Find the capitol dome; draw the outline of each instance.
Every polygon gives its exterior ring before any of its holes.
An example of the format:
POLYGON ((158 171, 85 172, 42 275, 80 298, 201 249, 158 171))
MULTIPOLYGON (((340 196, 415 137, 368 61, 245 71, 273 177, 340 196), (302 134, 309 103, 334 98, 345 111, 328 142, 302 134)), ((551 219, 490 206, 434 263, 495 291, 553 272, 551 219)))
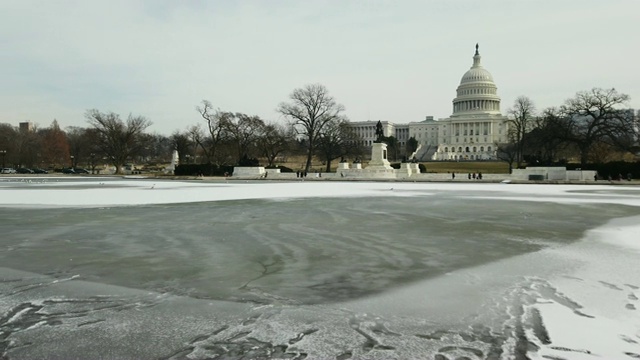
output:
POLYGON ((493 78, 491 74, 485 69, 481 66, 473 67, 464 74, 459 84, 463 84, 471 82, 475 82, 484 81, 493 83, 493 78))
POLYGON ((457 95, 453 102, 453 116, 472 114, 500 114, 500 99, 497 95, 497 88, 493 80, 492 74, 481 65, 481 57, 478 50, 478 44, 476 44, 476 50, 473 59, 473 65, 462 77, 459 85, 457 89, 457 95))

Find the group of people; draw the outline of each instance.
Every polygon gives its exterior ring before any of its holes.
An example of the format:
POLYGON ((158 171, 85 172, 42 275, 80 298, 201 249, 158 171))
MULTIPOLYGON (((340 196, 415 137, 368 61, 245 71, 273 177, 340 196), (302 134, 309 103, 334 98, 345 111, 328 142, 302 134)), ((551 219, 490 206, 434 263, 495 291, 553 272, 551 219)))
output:
MULTIPOLYGON (((607 178, 605 178, 609 181, 616 180, 620 181, 624 180, 623 176, 620 172, 617 177, 614 179, 611 175, 607 175, 607 178)), ((632 174, 630 173, 628 173, 626 179, 627 181, 631 181, 632 179, 632 174)), ((593 180, 598 181, 599 177, 600 176, 596 173, 593 180)))
POLYGON ((296 177, 298 178, 302 178, 307 177, 308 173, 305 171, 300 170, 296 172, 296 177))
MULTIPOLYGON (((478 180, 482 180, 482 173, 480 172, 476 173, 468 173, 468 179, 471 180, 471 179, 478 180)), ((452 180, 455 180, 456 175, 455 172, 452 172, 451 175, 452 180)))

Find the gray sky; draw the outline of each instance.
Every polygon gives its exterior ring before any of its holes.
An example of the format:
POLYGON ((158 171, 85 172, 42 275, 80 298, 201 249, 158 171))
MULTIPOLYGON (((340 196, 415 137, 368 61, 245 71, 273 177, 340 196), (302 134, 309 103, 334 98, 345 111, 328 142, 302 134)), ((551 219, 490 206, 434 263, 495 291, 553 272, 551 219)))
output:
POLYGON ((428 114, 440 119, 451 115, 451 103, 462 75, 471 67, 475 43, 479 42, 483 66, 494 75, 504 114, 518 95, 529 95, 539 109, 559 105, 578 91, 612 87, 631 96, 630 108, 640 108, 640 86, 638 40, 640 33, 640 0, 575 0, 395 1, 373 0, 300 1, 108 0, 0 0, 0 122, 14 124, 28 120, 46 128, 55 117, 62 126, 88 126, 83 115, 87 109, 146 116, 154 123, 148 130, 166 135, 202 121, 194 108, 205 98, 223 110, 257 115, 268 121, 284 121, 275 110, 279 102, 286 101, 292 90, 310 83, 322 83, 344 107, 351 121, 380 120, 402 123, 421 120, 428 114))

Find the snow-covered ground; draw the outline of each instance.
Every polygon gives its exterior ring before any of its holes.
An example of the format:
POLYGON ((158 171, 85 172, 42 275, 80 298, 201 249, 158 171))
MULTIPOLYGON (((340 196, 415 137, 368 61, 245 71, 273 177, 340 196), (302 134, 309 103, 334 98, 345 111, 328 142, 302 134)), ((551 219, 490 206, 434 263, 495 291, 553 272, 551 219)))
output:
POLYGON ((350 182, 190 182, 128 179, 0 178, 0 358, 197 358, 226 357, 306 358, 551 359, 640 359, 640 188, 630 186, 350 182), (214 232, 215 245, 205 236, 214 232))

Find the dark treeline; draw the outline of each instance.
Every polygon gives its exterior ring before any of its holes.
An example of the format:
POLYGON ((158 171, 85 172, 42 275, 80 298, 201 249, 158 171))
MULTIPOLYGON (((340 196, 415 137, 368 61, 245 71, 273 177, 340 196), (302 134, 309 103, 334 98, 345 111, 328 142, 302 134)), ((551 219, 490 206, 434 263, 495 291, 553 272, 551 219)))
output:
MULTIPOLYGON (((118 114, 91 109, 86 112, 88 127, 68 127, 62 131, 56 119, 47 127, 23 131, 8 124, 0 124, 0 153, 5 166, 53 169, 67 167, 79 167, 94 168, 98 165, 112 164, 120 172, 126 163, 143 164, 150 170, 159 169, 171 161, 173 150, 177 151, 181 165, 208 165, 200 167, 187 166, 195 171, 218 173, 233 166, 254 166, 258 164, 273 167, 286 161, 289 156, 304 156, 306 160, 303 170, 309 171, 313 159, 321 161, 329 172, 333 161, 344 158, 363 158, 366 153, 361 140, 350 127, 342 106, 331 96, 323 85, 313 84, 294 90, 287 100, 277 105, 277 111, 287 119, 287 123, 270 123, 257 116, 217 109, 210 101, 204 100, 195 108, 193 124, 168 136, 146 132, 151 123, 145 117, 130 115, 124 120, 118 114)), ((640 111, 637 116, 633 110, 624 108, 630 97, 613 89, 596 89, 580 92, 560 106, 546 109, 538 113, 532 100, 522 95, 507 112, 509 119, 509 142, 496 145, 498 158, 509 163, 510 167, 575 163, 586 169, 591 164, 601 164, 613 161, 632 160, 639 151, 638 140, 640 111)), ((413 152, 417 146, 417 140, 410 138, 405 148, 401 149, 394 136, 383 138, 389 147, 390 160, 396 160, 413 152)))
POLYGON ((212 165, 199 168, 187 167, 207 172, 236 165, 245 166, 265 165, 271 168, 291 155, 306 155, 308 159, 305 170, 309 170, 312 158, 320 158, 329 170, 333 160, 347 156, 363 156, 354 132, 349 128, 347 118, 342 114, 344 107, 336 102, 323 85, 313 84, 293 91, 288 102, 282 102, 277 110, 290 121, 286 124, 266 122, 258 116, 216 109, 210 101, 204 100, 195 108, 200 119, 182 131, 176 131, 169 136, 147 133, 146 129, 152 124, 145 117, 129 115, 125 120, 115 113, 92 109, 85 113, 89 128, 69 127, 64 132, 55 120, 48 128, 22 131, 8 124, 0 124, 0 150, 4 150, 4 158, 8 166, 50 169, 81 166, 95 168, 96 164, 108 164, 116 167, 119 174, 126 163, 145 164, 152 169, 155 164, 159 170, 162 165, 171 161, 174 149, 178 152, 179 163, 183 165, 212 165))
POLYGON ((537 114, 534 104, 529 98, 522 96, 516 99, 513 107, 508 111, 509 121, 509 142, 497 145, 498 157, 513 166, 521 167, 525 165, 534 166, 575 163, 582 169, 595 168, 589 164, 600 164, 614 161, 633 160, 640 151, 638 144, 640 111, 636 114, 625 106, 629 99, 628 95, 619 93, 614 89, 605 89, 595 88, 588 91, 579 92, 560 106, 548 108, 537 114))

